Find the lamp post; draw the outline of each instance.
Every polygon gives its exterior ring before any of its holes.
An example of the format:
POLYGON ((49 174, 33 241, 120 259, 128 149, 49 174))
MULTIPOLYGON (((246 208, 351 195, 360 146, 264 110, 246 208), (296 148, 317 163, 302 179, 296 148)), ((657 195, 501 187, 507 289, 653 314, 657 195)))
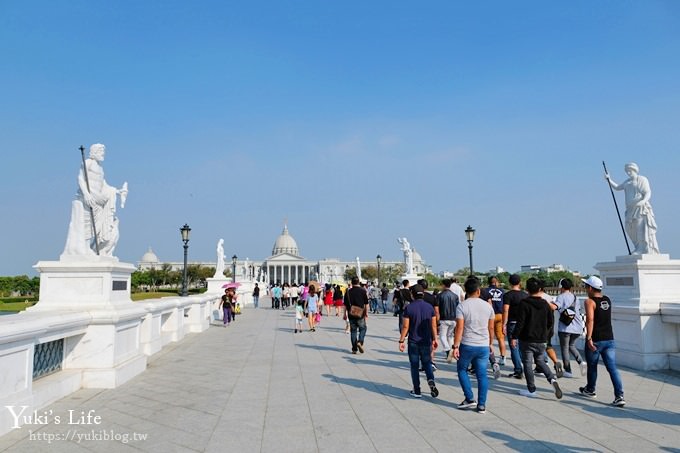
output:
POLYGON ((472 255, 473 243, 475 235, 475 229, 473 229, 470 225, 466 228, 465 232, 468 244, 469 254, 469 258, 470 276, 474 275, 473 266, 473 260, 472 255))
POLYGON ((381 277, 380 270, 382 258, 380 254, 378 254, 376 258, 377 264, 377 277, 378 287, 380 287, 380 279, 381 277))
POLYGON ((182 285, 181 296, 185 297, 188 296, 187 277, 187 268, 188 246, 189 238, 191 229, 188 224, 185 223, 183 227, 180 228, 181 236, 183 242, 184 252, 184 263, 182 285))
POLYGON ((237 257, 238 256, 234 255, 232 257, 232 282, 236 282, 236 269, 237 257))

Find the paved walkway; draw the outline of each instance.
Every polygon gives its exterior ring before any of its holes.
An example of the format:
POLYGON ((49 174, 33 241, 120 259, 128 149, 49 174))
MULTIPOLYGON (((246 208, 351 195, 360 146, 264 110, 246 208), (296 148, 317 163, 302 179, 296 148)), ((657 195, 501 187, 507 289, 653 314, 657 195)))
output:
POLYGON ((0 452, 133 452, 296 452, 450 452, 464 446, 467 451, 575 452, 642 451, 680 452, 680 376, 664 373, 641 373, 622 369, 628 407, 620 409, 609 406, 614 394, 606 371, 601 367, 597 400, 588 400, 576 394, 585 378, 561 379, 565 397, 557 402, 545 380, 538 380, 540 399, 527 399, 516 394, 524 382, 506 378, 491 382, 486 414, 456 410, 456 405, 463 399, 454 366, 442 362, 436 375, 441 397, 413 400, 408 393, 411 385, 406 355, 397 351, 396 318, 386 314, 370 317, 365 355, 351 355, 341 317, 324 318, 316 332, 293 333, 293 312, 249 309, 229 328, 215 326, 201 334, 192 334, 179 343, 171 345, 150 359, 147 371, 115 390, 81 390, 47 408, 52 424, 25 426, 0 438, 0 452), (77 416, 93 409, 102 424, 69 425, 68 410, 77 416), (65 440, 44 440, 57 435, 69 437, 65 440), (62 424, 53 423, 58 414, 62 424))

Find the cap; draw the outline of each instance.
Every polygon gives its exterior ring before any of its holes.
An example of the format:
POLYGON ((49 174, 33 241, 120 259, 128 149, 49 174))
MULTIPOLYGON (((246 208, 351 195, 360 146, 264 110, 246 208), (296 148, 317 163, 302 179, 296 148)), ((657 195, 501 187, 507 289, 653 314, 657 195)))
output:
POLYGON ((583 283, 597 290, 602 290, 603 288, 603 283, 601 279, 595 276, 591 276, 587 279, 581 279, 583 283))
POLYGON ((424 290, 422 286, 418 284, 416 284, 410 288, 412 294, 417 295, 422 295, 424 294, 424 290))

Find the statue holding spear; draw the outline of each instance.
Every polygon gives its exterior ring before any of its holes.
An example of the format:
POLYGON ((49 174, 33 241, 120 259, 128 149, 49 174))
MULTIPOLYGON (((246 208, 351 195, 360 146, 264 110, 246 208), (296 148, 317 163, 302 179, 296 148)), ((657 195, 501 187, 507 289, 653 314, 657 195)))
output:
POLYGON ((128 193, 127 181, 120 189, 109 186, 105 180, 103 168, 101 164, 104 160, 105 152, 105 146, 101 144, 95 144, 90 147, 89 159, 84 159, 84 148, 81 147, 82 166, 78 178, 78 190, 75 199, 72 203, 72 212, 66 244, 62 257, 67 256, 86 256, 91 255, 112 256, 119 237, 118 220, 116 213, 117 198, 120 194, 120 204, 123 209, 128 193))
MULTIPOLYGON (((660 254, 656 236, 657 227, 654 214, 650 203, 651 191, 649 182, 646 177, 639 175, 639 166, 634 163, 625 164, 625 171, 628 176, 627 180, 620 184, 615 183, 611 178, 603 161, 605 172, 605 178, 608 182, 613 194, 613 190, 624 191, 626 204, 625 219, 625 231, 635 247, 632 253, 628 247, 629 254, 639 255, 644 254, 660 254)), ((615 204, 618 212, 618 206, 614 197, 615 204)), ((619 219, 622 224, 619 213, 619 219)), ((627 247, 628 242, 626 238, 627 247)))

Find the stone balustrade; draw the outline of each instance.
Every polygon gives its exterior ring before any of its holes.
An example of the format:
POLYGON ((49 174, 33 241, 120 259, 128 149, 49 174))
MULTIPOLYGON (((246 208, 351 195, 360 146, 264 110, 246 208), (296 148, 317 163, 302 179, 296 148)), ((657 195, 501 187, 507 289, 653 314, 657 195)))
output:
POLYGON ((131 303, 128 310, 111 311, 103 310, 66 310, 28 311, 0 318, 0 408, 7 409, 0 411, 0 435, 10 431, 16 422, 7 406, 13 406, 15 412, 28 416, 59 399, 82 388, 111 388, 120 385, 146 369, 146 358, 156 353, 169 343, 182 340, 187 333, 207 331, 219 300, 220 294, 205 294, 186 297, 171 297, 131 303), (57 371, 34 379, 34 367, 44 367, 44 362, 57 371), (59 357, 38 357, 35 353, 44 354, 43 349, 53 349, 59 357), (59 344, 59 348, 42 348, 36 346, 51 343, 59 344))

